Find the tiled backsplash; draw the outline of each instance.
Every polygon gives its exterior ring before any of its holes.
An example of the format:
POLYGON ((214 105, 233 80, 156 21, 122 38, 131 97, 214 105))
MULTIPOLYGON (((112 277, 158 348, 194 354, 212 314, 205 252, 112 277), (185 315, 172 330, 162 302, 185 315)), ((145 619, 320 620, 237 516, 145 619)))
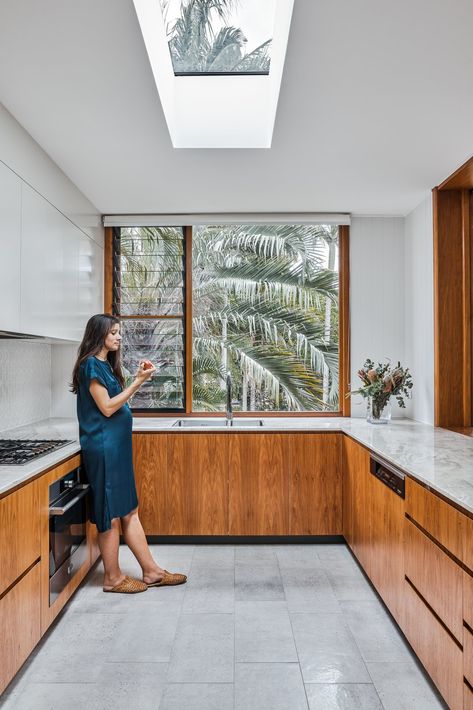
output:
POLYGON ((52 417, 75 417, 75 397, 67 391, 77 350, 77 345, 52 345, 47 343, 10 340, 0 340, 0 431, 20 426, 52 417))

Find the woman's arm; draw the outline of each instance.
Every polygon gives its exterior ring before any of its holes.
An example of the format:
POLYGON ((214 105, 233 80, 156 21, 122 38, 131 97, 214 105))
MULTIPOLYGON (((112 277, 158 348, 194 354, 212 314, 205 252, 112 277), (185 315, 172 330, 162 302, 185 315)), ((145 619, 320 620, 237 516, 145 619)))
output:
POLYGON ((104 416, 109 417, 119 410, 140 387, 146 381, 156 372, 156 368, 153 366, 145 370, 143 366, 145 364, 141 362, 133 382, 125 389, 117 395, 111 398, 108 394, 107 389, 95 379, 90 381, 89 390, 99 410, 104 416))

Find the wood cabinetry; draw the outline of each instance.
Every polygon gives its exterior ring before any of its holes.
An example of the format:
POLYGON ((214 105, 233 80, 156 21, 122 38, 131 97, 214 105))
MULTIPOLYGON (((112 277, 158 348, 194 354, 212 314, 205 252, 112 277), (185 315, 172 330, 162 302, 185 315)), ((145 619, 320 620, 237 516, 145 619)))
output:
POLYGON ((456 638, 458 642, 462 644, 463 630, 462 601, 463 597, 463 572, 460 566, 451 558, 410 520, 406 518, 405 525, 406 546, 405 551, 405 574, 433 610, 444 623, 456 638))
POLYGON ((419 658, 446 701, 451 710, 463 710, 463 656, 461 647, 431 612, 406 579, 404 594, 404 615, 403 630, 405 634, 419 658))
POLYGON ((134 433, 134 464, 140 507, 140 517, 147 535, 330 535, 341 534, 342 527, 341 434, 252 433, 179 433, 134 433))
POLYGON ((289 458, 289 535, 327 535, 342 534, 342 487, 341 434, 307 434, 290 435, 289 458))
POLYGON ((289 531, 288 499, 289 481, 289 447, 291 435, 279 434, 230 434, 229 453, 229 535, 287 535, 289 531))
POLYGON ((465 682, 464 684, 464 701, 463 710, 473 710, 473 691, 471 687, 469 687, 465 682))
POLYGON ((370 572, 371 580, 393 615, 398 621, 401 617, 403 605, 404 577, 404 520, 405 500, 372 475, 369 484, 369 506, 371 521, 371 549, 370 572))
POLYGON ((0 594, 4 592, 18 577, 40 557, 40 524, 38 491, 37 482, 35 481, 0 500, 0 594))
POLYGON ((344 505, 343 509, 344 533, 346 540, 368 575, 370 575, 371 567, 371 527, 370 494, 371 476, 369 468, 370 464, 370 456, 369 451, 345 435, 343 441, 343 469, 344 505))
POLYGON ((40 639, 41 633, 40 613, 41 609, 39 592, 41 564, 38 560, 9 591, 0 598, 0 693, 2 692, 29 655, 40 639))

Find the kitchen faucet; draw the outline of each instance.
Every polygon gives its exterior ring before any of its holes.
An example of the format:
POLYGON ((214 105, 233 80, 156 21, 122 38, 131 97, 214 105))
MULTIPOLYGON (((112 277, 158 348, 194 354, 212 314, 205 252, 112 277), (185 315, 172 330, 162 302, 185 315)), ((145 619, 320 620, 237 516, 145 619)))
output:
POLYGON ((232 403, 232 380, 230 372, 227 372, 226 379, 226 416, 227 426, 231 426, 233 418, 232 403))

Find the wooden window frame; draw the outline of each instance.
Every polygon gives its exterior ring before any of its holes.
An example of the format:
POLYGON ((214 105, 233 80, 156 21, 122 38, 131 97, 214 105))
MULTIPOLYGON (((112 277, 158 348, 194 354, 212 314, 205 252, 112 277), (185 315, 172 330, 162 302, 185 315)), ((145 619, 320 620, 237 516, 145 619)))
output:
MULTIPOLYGON (((349 225, 339 225, 339 399, 340 409, 335 412, 315 412, 311 411, 295 412, 234 412, 235 417, 254 417, 258 415, 266 417, 349 417, 351 413, 351 400, 347 395, 350 390, 350 332, 349 309, 349 225)), ((185 296, 184 300, 185 348, 185 407, 178 412, 167 410, 133 411, 134 417, 168 417, 177 414, 184 417, 222 417, 222 412, 192 412, 192 226, 188 225, 184 227, 185 247, 185 296)), ((113 290, 113 227, 106 227, 104 231, 104 311, 112 314, 113 290)))

